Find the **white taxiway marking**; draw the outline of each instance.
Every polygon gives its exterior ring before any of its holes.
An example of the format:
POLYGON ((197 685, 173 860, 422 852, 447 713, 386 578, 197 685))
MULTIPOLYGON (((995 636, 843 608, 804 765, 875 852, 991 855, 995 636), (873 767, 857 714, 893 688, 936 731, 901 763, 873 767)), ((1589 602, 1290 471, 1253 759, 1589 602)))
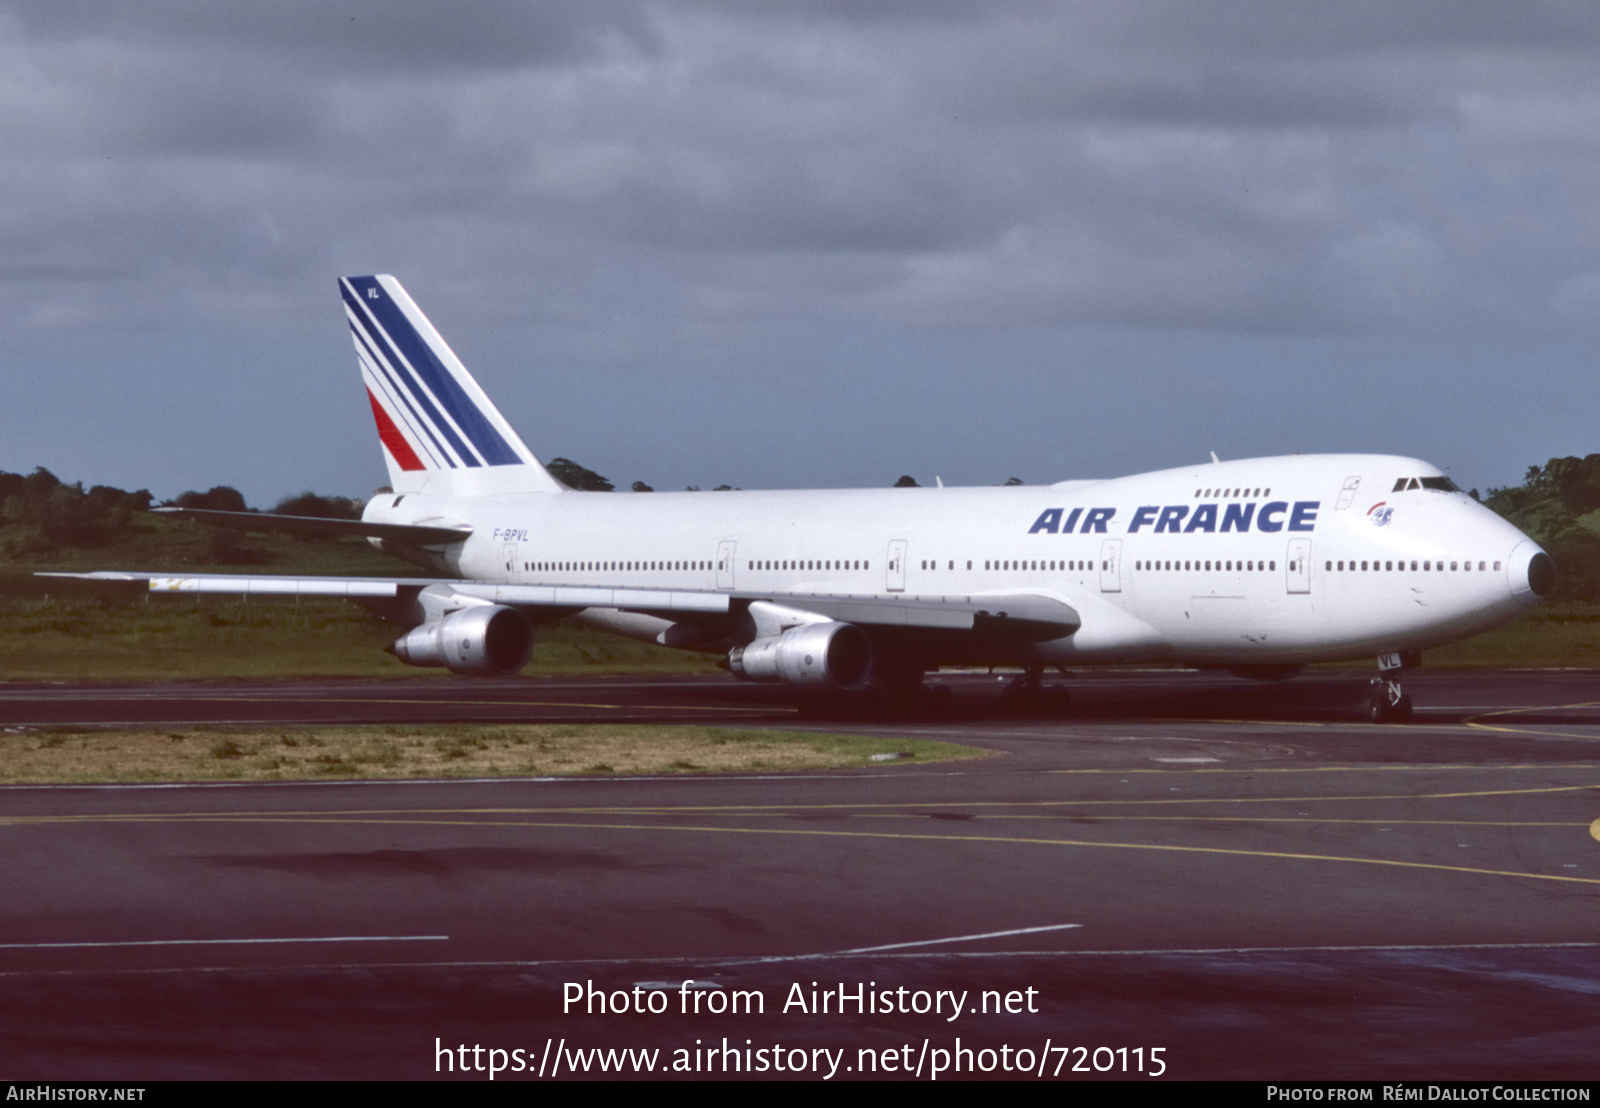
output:
POLYGON ((884 945, 865 948, 858 948, 837 952, 841 954, 856 954, 877 952, 914 947, 983 940, 987 939, 1068 929, 1079 928, 1085 925, 1074 923, 1067 923, 978 934, 884 945))
POLYGON ((101 947, 143 947, 205 945, 250 945, 312 943, 439 941, 447 941, 449 937, 442 935, 420 935, 416 936, 348 936, 280 938, 185 939, 133 941, 75 942, 51 943, 16 943, 0 944, 0 949, 55 949, 101 947))

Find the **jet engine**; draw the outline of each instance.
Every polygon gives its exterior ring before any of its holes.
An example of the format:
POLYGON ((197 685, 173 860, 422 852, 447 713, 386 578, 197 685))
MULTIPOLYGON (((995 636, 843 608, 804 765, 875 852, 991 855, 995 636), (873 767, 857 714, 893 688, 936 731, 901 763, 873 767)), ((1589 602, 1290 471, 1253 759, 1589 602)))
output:
POLYGON ((505 606, 483 604, 463 608, 414 628, 395 642, 389 649, 400 661, 417 666, 443 666, 458 674, 474 676, 503 676, 517 673, 530 659, 533 642, 533 627, 521 612, 505 606))
POLYGON ((822 691, 851 692, 865 688, 872 675, 873 654, 870 640, 865 632, 853 624, 834 622, 819 622, 794 627, 779 635, 757 639, 745 646, 733 648, 728 657, 729 668, 737 676, 754 681, 780 681, 803 688, 822 691))

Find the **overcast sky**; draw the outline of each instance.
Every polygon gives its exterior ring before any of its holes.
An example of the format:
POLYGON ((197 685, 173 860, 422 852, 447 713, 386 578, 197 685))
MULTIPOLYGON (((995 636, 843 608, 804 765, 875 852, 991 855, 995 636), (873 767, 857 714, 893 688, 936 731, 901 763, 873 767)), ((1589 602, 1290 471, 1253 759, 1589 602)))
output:
POLYGON ((1516 483, 1530 463, 1600 450, 1600 5, 1587 2, 1032 2, 1028 0, 735 0, 239 1, 0 0, 0 468, 173 494, 228 483, 261 506, 303 489, 363 497, 386 478, 334 284, 340 274, 395 273, 541 457, 573 457, 622 485, 782 487, 889 485, 902 473, 958 485, 1103 476, 1265 453, 1373 451, 1423 456, 1471 487, 1516 483))

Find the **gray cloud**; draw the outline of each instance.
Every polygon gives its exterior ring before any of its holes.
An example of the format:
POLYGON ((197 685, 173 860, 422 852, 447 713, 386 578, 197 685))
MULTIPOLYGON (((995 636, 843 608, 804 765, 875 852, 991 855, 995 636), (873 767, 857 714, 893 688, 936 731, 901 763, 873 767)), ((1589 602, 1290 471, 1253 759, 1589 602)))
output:
MULTIPOLYGON (((618 374, 827 375, 817 361, 834 333, 937 337, 999 362, 1085 334, 1124 334, 1394 344, 1590 342, 1599 326, 1600 10, 1582 4, 1377 3, 1001 3, 491 2, 464 9, 425 3, 220 5, 157 0, 137 6, 10 0, 0 17, 0 352, 38 350, 65 335, 175 332, 309 344, 338 334, 327 291, 338 272, 386 270, 434 291, 440 309, 495 350, 618 374)), ((1083 368, 1058 358, 1064 379, 1083 368)))
POLYGON ((90 0, 10 0, 3 6, 23 35, 45 44, 109 42, 167 53, 178 51, 272 58, 286 66, 350 74, 417 78, 446 73, 580 62, 600 56, 613 38, 648 47, 651 33, 641 4, 630 0, 548 0, 534 5, 516 0, 478 0, 468 9, 418 0, 388 0, 380 5, 348 0, 275 0, 270 4, 213 4, 200 0, 156 0, 140 5, 107 5, 90 0))

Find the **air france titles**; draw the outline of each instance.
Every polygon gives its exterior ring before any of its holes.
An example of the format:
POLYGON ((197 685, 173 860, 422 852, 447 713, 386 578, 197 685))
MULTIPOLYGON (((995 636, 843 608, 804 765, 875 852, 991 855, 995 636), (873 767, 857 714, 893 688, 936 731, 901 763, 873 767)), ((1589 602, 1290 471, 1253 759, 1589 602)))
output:
MULTIPOLYGON (((1153 533, 1186 533, 1249 532, 1314 531, 1320 501, 1274 501, 1263 504, 1258 512, 1256 503, 1213 503, 1141 506, 1135 510, 1127 526, 1127 534, 1136 534, 1148 526, 1153 533)), ((1116 508, 1080 508, 1068 512, 1063 508, 1044 509, 1027 533, 1069 534, 1108 533, 1108 525, 1118 512, 1116 508)))

